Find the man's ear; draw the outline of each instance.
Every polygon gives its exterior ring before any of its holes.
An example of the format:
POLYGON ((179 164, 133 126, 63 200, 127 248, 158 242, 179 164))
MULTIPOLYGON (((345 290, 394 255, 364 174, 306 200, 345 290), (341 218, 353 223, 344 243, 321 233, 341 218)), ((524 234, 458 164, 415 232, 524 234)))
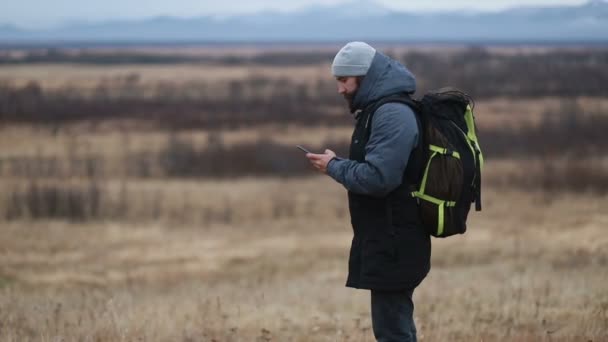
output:
POLYGON ((356 82, 357 86, 360 86, 362 83, 365 77, 366 76, 357 76, 356 78, 356 82))

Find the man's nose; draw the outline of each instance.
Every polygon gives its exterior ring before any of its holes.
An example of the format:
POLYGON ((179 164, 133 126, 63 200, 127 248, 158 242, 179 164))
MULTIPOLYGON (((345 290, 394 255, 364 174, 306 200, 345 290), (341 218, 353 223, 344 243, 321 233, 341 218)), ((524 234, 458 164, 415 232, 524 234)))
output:
POLYGON ((338 85, 338 93, 340 94, 344 94, 346 92, 346 88, 341 85, 338 85))

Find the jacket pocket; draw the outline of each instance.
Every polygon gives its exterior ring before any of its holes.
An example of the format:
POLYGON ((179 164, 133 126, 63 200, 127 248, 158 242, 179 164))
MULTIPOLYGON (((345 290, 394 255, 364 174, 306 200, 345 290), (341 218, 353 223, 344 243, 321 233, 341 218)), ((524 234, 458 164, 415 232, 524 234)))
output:
POLYGON ((373 236, 364 240, 362 246, 362 272, 364 276, 381 277, 388 277, 392 273, 397 262, 397 251, 394 239, 388 234, 384 232, 378 236, 373 236))

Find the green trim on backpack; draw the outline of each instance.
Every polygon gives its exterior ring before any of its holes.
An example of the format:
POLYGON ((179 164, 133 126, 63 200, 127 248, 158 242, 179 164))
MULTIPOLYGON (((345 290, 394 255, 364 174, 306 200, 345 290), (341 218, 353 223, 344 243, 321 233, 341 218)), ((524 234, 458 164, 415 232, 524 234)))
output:
POLYGON ((412 196, 432 203, 438 206, 438 214, 437 235, 439 236, 443 234, 445 224, 444 220, 445 214, 445 207, 452 207, 456 206, 456 201, 447 201, 443 200, 424 194, 420 192, 412 192, 412 196))
POLYGON ((429 158, 427 162, 421 184, 419 193, 424 195, 425 191, 427 182, 428 174, 429 169, 433 158, 438 154, 448 155, 458 159, 460 159, 460 154, 455 151, 450 151, 449 149, 430 144, 428 149, 433 152, 429 158))
POLYGON ((425 193, 429 169, 433 158, 438 154, 449 156, 460 159, 460 154, 456 151, 452 151, 447 148, 442 147, 430 144, 428 149, 433 152, 429 158, 424 173, 423 178, 421 182, 420 191, 412 192, 412 196, 432 203, 438 206, 438 214, 437 235, 439 236, 443 234, 445 223, 445 207, 454 207, 457 203, 454 201, 448 201, 433 197, 425 193))
POLYGON ((427 162, 421 183, 419 192, 420 194, 424 194, 426 187, 427 180, 428 176, 428 172, 433 158, 437 155, 437 152, 433 152, 429 158, 429 159, 427 162))
POLYGON ((444 148, 434 145, 430 144, 432 145, 429 145, 429 150, 445 155, 447 155, 460 159, 460 155, 459 152, 455 151, 452 151, 446 148, 444 148))
POLYGON ((437 205, 445 204, 448 207, 452 207, 456 205, 456 201, 448 201, 442 200, 426 194, 417 191, 412 193, 413 196, 419 198, 437 205))
POLYGON ((483 155, 479 145, 478 139, 476 133, 476 129, 475 125, 473 112, 471 107, 472 106, 468 105, 464 116, 466 123, 468 132, 466 137, 473 142, 472 148, 475 156, 475 151, 479 151, 479 161, 476 160, 480 165, 481 170, 484 164, 483 155))

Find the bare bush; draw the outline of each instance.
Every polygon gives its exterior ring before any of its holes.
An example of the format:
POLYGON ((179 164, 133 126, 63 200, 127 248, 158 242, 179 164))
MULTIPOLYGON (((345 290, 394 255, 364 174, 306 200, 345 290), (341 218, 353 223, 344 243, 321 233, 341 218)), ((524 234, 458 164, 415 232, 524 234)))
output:
POLYGON ((46 219, 64 219, 74 221, 83 221, 98 218, 100 214, 101 190, 98 184, 94 180, 85 185, 47 184, 40 184, 35 181, 32 181, 24 187, 14 187, 8 194, 7 205, 5 211, 5 219, 12 220, 26 218, 37 220, 46 219))
MULTIPOLYGON (((239 144, 228 146, 224 145, 221 140, 216 140, 202 148, 198 148, 191 142, 172 135, 168 139, 166 147, 159 152, 159 163, 166 177, 194 177, 227 178, 250 176, 270 176, 287 177, 308 175, 312 174, 310 166, 307 160, 296 147, 275 143, 270 140, 262 140, 248 144, 239 144)), ((329 142, 320 146, 332 146, 343 155, 347 149, 347 143, 329 142)), ((316 150, 322 150, 319 146, 316 150)))
POLYGON ((481 130, 479 134, 484 153, 491 158, 510 157, 528 157, 535 158, 543 156, 550 158, 568 155, 585 155, 602 157, 606 154, 603 147, 608 145, 608 137, 605 133, 608 129, 608 115, 598 112, 586 113, 575 103, 565 100, 559 112, 546 112, 540 124, 516 129, 512 128, 499 127, 481 130))

